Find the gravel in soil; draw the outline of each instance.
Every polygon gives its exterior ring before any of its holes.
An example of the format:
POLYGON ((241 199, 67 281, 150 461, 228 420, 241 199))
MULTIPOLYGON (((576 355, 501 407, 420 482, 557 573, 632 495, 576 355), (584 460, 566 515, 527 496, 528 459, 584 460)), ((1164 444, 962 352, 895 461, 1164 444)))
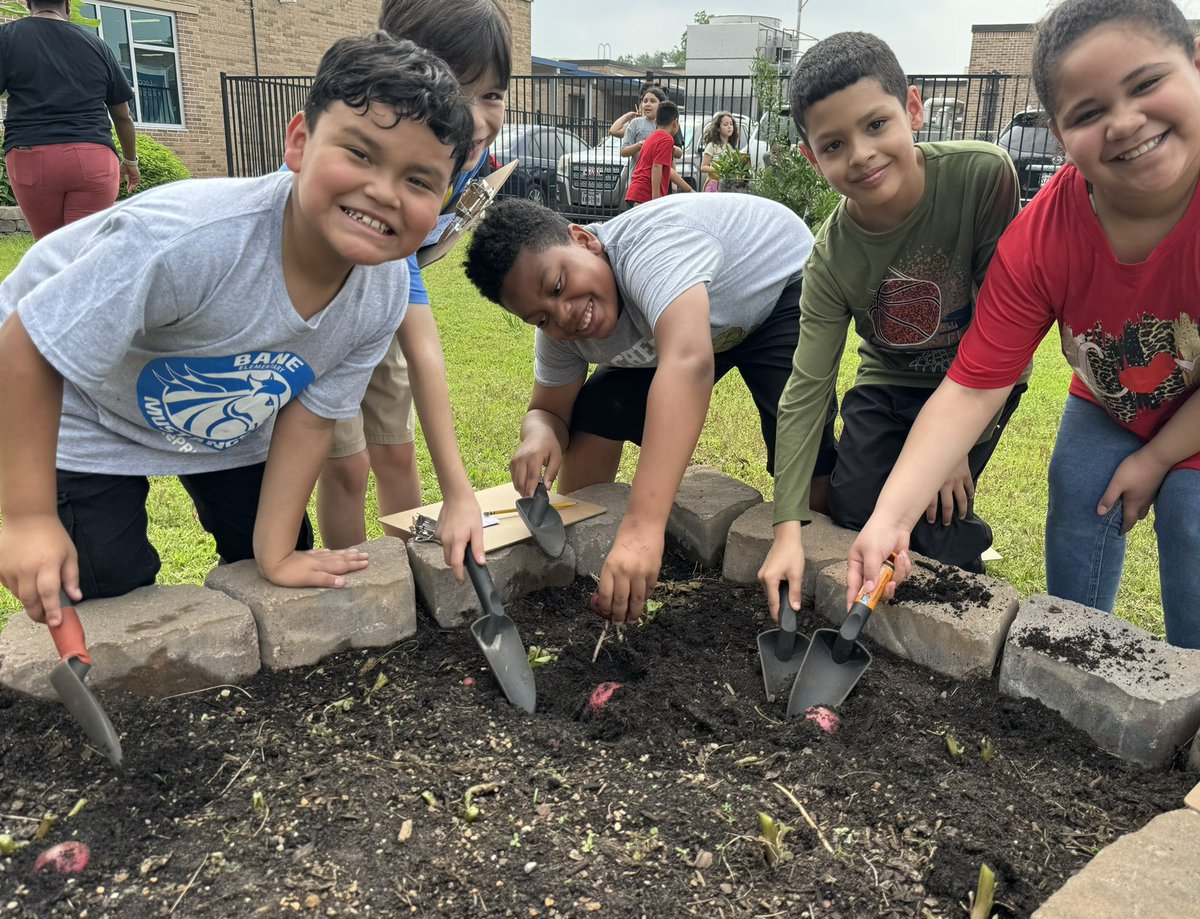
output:
MULTIPOLYGON (((785 700, 766 704, 754 637, 767 625, 761 593, 671 561, 656 596, 662 604, 647 624, 607 638, 593 664, 600 624, 588 611, 591 581, 509 604, 526 644, 539 646, 538 713, 530 718, 507 705, 466 629, 446 633, 423 620, 417 638, 387 650, 347 653, 312 669, 261 675, 243 684, 158 701, 103 695, 124 744, 129 777, 117 777, 58 706, 0 691, 0 832, 27 844, 0 860, 0 910, 10 916, 245 916, 295 911, 317 915, 712 917, 961 917, 982 862, 998 873, 997 915, 1026 917, 1101 847, 1181 802, 1192 781, 1182 771, 1144 771, 1106 755, 1038 703, 1000 698, 993 682, 955 683, 875 650, 875 662, 842 707, 840 730, 827 734, 816 720, 784 718, 785 700), (91 860, 79 875, 33 872, 36 855, 63 840, 86 843, 91 860), (767 845, 771 824, 788 830, 767 845)), ((802 632, 823 625, 810 612, 801 616, 802 632)))

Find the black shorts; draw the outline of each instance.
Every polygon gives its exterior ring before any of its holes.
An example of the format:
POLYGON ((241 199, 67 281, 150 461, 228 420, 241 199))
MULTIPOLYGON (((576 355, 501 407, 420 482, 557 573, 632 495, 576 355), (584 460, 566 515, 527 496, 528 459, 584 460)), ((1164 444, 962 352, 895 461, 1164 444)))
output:
MULTIPOLYGON (((735 347, 715 354, 714 383, 735 367, 739 371, 755 403, 766 448, 768 472, 773 472, 778 404, 790 374, 798 339, 801 283, 798 279, 783 290, 773 311, 757 329, 735 347)), ((612 440, 642 444, 648 394, 656 368, 622 368, 601 366, 592 373, 577 396, 572 412, 571 431, 587 433, 612 440)), ((829 408, 815 475, 829 474, 837 457, 834 430, 837 401, 834 397, 829 408)))
MULTIPOLYGON (((79 557, 80 586, 84 599, 114 597, 154 583, 160 567, 160 556, 148 540, 146 502, 150 484, 145 476, 120 476, 57 470, 58 516, 75 546, 79 557)), ((217 552, 223 562, 234 562, 253 558, 253 533, 265 463, 250 466, 178 477, 195 505, 201 525, 215 538, 217 552)), ((295 545, 299 551, 313 548, 313 532, 306 513, 295 545)))

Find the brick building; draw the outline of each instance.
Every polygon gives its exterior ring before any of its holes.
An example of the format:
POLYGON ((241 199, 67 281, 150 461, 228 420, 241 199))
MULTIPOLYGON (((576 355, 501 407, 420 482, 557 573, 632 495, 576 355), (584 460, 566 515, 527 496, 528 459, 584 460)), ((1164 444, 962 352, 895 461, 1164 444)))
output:
MULTIPOLYGON (((197 177, 226 174, 226 150, 219 74, 312 76, 323 51, 337 37, 369 31, 376 22, 380 0, 147 0, 133 4, 100 0, 83 4, 82 15, 100 20, 99 33, 113 50, 135 87, 137 97, 132 104, 139 133, 146 133, 173 149, 197 177)), ((497 0, 511 17, 514 35, 514 74, 529 74, 531 0, 497 0)))

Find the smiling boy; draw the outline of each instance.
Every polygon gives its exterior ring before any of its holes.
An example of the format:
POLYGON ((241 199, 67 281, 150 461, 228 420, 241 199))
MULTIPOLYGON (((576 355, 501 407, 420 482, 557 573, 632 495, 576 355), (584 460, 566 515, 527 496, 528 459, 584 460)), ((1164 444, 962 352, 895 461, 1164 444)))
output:
POLYGON ((592 228, 571 224, 549 209, 521 200, 503 201, 489 210, 476 232, 467 255, 467 275, 485 296, 536 328, 533 393, 510 468, 515 487, 527 496, 542 479, 566 492, 614 479, 625 440, 642 446, 627 511, 599 579, 602 611, 618 622, 637 619, 658 577, 668 514, 704 422, 714 381, 736 366, 753 395, 767 448, 768 470, 773 465, 776 405, 789 372, 796 341, 801 275, 813 238, 803 221, 782 205, 751 195, 684 195, 657 199, 592 228), (588 378, 588 364, 599 365, 588 378))
MULTIPOLYGON (((804 565, 801 526, 810 519, 809 484, 824 444, 824 410, 834 392, 850 322, 860 337, 858 375, 841 403, 843 427, 829 481, 828 511, 836 524, 855 529, 863 527, 921 406, 940 383, 973 316, 976 296, 1000 235, 1018 211, 1019 199, 1015 170, 1007 155, 995 145, 971 141, 914 144, 913 134, 923 125, 923 103, 887 44, 872 34, 846 31, 814 44, 795 69, 790 88, 791 113, 802 136, 805 155, 845 199, 821 228, 806 271, 795 365, 779 406, 773 545, 759 573, 773 617, 778 615, 778 582, 788 581, 792 608, 799 610, 804 565)), ((912 547, 926 556, 981 572, 981 553, 991 544, 991 528, 973 513, 974 487, 1024 389, 1028 372, 974 449, 934 497, 912 536, 912 547)))
MULTIPOLYGON (((292 172, 251 179, 183 181, 139 194, 114 208, 72 224, 37 243, 0 287, 0 494, 0 581, 20 599, 31 619, 60 622, 60 588, 74 600, 118 596, 155 581, 160 559, 146 536, 147 475, 178 475, 225 562, 254 558, 266 579, 283 586, 341 587, 346 574, 368 564, 364 552, 313 550, 305 506, 330 445, 334 419, 354 415, 369 376, 405 316, 408 276, 404 261, 432 229, 451 176, 460 169, 472 141, 472 118, 443 62, 410 43, 379 34, 339 41, 324 55, 304 110, 288 125, 285 158, 292 172)), ((462 466, 448 468, 444 487, 473 502, 462 466)))

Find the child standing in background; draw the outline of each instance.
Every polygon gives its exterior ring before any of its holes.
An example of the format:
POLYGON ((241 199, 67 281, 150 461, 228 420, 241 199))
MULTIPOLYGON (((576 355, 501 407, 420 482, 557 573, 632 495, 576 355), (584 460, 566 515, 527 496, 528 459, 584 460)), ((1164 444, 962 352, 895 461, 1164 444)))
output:
POLYGON ((1048 593, 1111 612, 1122 573, 1126 535, 1154 506, 1166 637, 1172 645, 1200 649, 1200 526, 1200 396, 1200 302, 1200 52, 1190 24, 1171 0, 1066 0, 1039 24, 1032 65, 1038 95, 1069 160, 1002 236, 979 299, 976 316, 944 381, 923 409, 868 522, 850 552, 849 594, 871 588, 884 556, 897 552, 896 581, 908 575, 908 534, 930 496, 1001 404, 1051 325, 1058 324, 1064 354, 1074 371, 1051 462, 1045 548, 1048 593))
POLYGON ((740 149, 740 132, 736 121, 730 112, 722 111, 717 113, 706 129, 702 137, 703 148, 700 172, 705 177, 704 192, 715 192, 719 190, 719 183, 717 177, 713 175, 711 166, 714 159, 727 149, 740 149))
POLYGON ((657 129, 644 141, 625 199, 629 205, 641 204, 667 195, 671 182, 674 141, 673 136, 678 128, 678 107, 673 103, 667 100, 659 105, 656 114, 657 129))

